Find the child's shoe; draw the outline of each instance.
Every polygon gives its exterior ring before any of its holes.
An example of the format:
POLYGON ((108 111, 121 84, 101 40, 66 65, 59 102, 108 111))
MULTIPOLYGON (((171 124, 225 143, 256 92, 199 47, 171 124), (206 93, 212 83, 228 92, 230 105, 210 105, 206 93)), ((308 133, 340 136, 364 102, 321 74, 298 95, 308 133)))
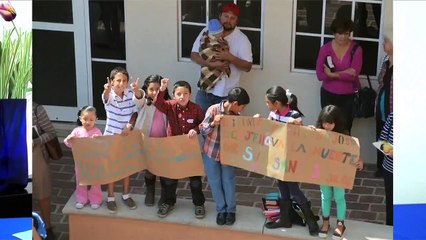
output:
POLYGON ((98 209, 100 206, 100 204, 91 204, 91 208, 94 209, 98 209))
POLYGON ((318 235, 321 238, 327 238, 328 234, 330 228, 329 217, 324 217, 324 216, 322 217, 323 223, 318 235))
POLYGON ((122 196, 123 203, 131 210, 136 209, 137 207, 134 201, 131 197, 129 197, 126 199, 125 200, 122 196))
POLYGON ((199 205, 201 206, 195 206, 195 216, 197 219, 201 219, 205 217, 205 209, 204 205, 199 205))
POLYGON ((341 240, 345 231, 346 228, 344 224, 344 221, 337 220, 337 225, 336 229, 335 229, 333 234, 332 239, 337 240, 341 240))
POLYGON ((227 213, 226 220, 225 224, 228 225, 233 225, 235 222, 236 218, 236 214, 234 213, 227 213))
POLYGON ((163 203, 159 208, 157 212, 157 214, 160 218, 164 218, 165 217, 174 209, 174 205, 166 204, 168 203, 163 203))
POLYGON ((76 203, 75 207, 78 209, 82 209, 84 206, 84 204, 80 203, 76 203))
POLYGON ((109 211, 109 213, 113 213, 113 214, 117 212, 117 206, 115 201, 107 201, 107 208, 109 211))

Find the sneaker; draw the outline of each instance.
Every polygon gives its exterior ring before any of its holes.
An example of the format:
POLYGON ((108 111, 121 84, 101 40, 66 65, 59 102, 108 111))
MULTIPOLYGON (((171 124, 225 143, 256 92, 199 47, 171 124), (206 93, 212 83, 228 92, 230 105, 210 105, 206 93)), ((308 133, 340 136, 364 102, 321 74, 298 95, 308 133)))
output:
POLYGON ((117 211, 117 206, 115 201, 108 201, 107 204, 107 209, 108 209, 110 213, 116 213, 117 211))
POLYGON ((227 213, 226 220, 225 224, 228 225, 233 225, 235 223, 236 217, 235 218, 236 214, 234 213, 227 213))
POLYGON ((84 204, 80 203, 76 203, 75 207, 78 209, 82 209, 84 206, 84 204))
POLYGON ((205 209, 204 205, 199 205, 201 206, 195 206, 195 216, 197 219, 201 219, 205 217, 205 209))
POLYGON ((160 218, 164 218, 165 217, 174 209, 174 205, 166 204, 168 203, 163 203, 159 208, 157 212, 157 214, 160 218))
POLYGON ((137 207, 134 201, 130 196, 129 198, 128 198, 125 200, 122 198, 124 204, 131 210, 136 209, 137 207))
POLYGON ((94 209, 98 209, 100 206, 100 204, 91 204, 91 208, 94 209))

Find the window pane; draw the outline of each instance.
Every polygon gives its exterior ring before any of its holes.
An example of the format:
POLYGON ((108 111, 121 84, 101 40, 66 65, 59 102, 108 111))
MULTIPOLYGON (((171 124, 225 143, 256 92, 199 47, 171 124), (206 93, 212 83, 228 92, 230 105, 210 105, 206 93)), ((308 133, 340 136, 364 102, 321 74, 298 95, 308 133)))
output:
POLYGON ((119 1, 90 1, 89 4, 91 46, 91 50, 92 58, 117 59, 124 60, 126 59, 125 50, 125 35, 124 12, 124 5, 123 0, 119 1))
POLYGON ((33 0, 33 21, 45 22, 62 23, 66 23, 73 24, 72 7, 72 1, 70 0, 53 1, 49 0, 33 0))
POLYGON ((356 3, 355 16, 355 20, 356 28, 354 32, 354 36, 359 37, 373 38, 378 39, 379 37, 380 22, 381 14, 381 4, 361 3, 356 3))
POLYGON ((233 3, 233 0, 210 0, 209 4, 209 19, 218 18, 223 6, 224 5, 228 3, 233 3))
POLYGON ((34 100, 39 103, 45 105, 69 106, 73 107, 77 106, 75 61, 74 42, 74 36, 72 32, 66 32, 39 30, 33 29, 33 92, 34 100), (70 93, 64 98, 64 92, 70 93))
POLYGON ((198 35, 204 27, 202 26, 198 26, 188 25, 182 24, 182 47, 181 45, 182 53, 182 57, 187 58, 189 58, 191 53, 192 47, 195 40, 198 35))
POLYGON ((315 70, 316 66, 316 61, 319 51, 321 42, 321 38, 317 37, 301 36, 296 36, 295 49, 295 68, 315 70))
POLYGON ((253 60, 253 64, 260 65, 260 55, 261 57, 260 48, 260 31, 254 31, 242 30, 243 33, 246 34, 250 41, 252 46, 253 60))
POLYGON ((262 4, 261 0, 245 0, 243 1, 237 1, 237 3, 240 8, 240 14, 238 26, 244 27, 261 28, 261 20, 262 4))
POLYGON ((298 1, 297 4, 296 30, 298 32, 321 33, 322 13, 322 5, 323 5, 322 1, 314 0, 310 1, 298 1))
POLYGON ((205 23, 206 21, 206 1, 183 0, 182 0, 181 3, 181 20, 184 21, 194 22, 205 23))
POLYGON ((325 27, 324 32, 327 34, 332 34, 330 28, 332 21, 336 18, 352 19, 351 18, 351 11, 352 7, 350 2, 346 2, 331 0, 327 0, 326 4, 325 23, 325 27))
POLYGON ((104 89, 104 85, 106 82, 106 78, 110 76, 109 75, 112 69, 119 66, 125 68, 126 66, 125 64, 119 63, 110 63, 96 62, 92 62, 92 80, 93 88, 92 86, 93 96, 93 104, 94 106, 97 110, 97 115, 100 120, 106 120, 106 114, 104 106, 101 99, 101 95, 104 89))

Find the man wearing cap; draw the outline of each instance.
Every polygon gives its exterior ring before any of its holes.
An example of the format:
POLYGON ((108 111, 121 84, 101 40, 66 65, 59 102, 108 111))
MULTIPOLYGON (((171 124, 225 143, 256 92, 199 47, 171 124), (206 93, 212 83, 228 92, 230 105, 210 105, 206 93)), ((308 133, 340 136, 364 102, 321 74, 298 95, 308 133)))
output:
POLYGON ((248 72, 251 70, 252 64, 252 54, 251 43, 247 37, 237 26, 240 14, 240 8, 231 2, 223 6, 222 11, 219 16, 219 20, 223 26, 223 36, 229 45, 229 51, 225 50, 216 53, 215 59, 222 61, 213 61, 205 60, 199 55, 200 47, 200 41, 204 32, 208 30, 207 27, 202 30, 193 44, 191 55, 191 60, 198 64, 202 67, 206 67, 218 69, 222 69, 222 72, 226 72, 227 68, 230 67, 230 75, 222 74, 221 79, 216 82, 214 86, 208 90, 199 89, 196 96, 196 103, 200 105, 205 113, 208 107, 212 105, 220 102, 225 99, 229 91, 233 88, 239 86, 240 76, 243 71, 248 72))

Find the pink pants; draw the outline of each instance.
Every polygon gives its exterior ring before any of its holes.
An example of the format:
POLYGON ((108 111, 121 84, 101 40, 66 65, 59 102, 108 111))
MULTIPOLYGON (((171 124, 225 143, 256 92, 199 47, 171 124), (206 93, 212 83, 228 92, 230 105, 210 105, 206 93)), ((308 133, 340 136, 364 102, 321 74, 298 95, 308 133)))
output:
POLYGON ((79 183, 79 179, 77 171, 77 169, 75 169, 76 173, 76 202, 84 205, 90 202, 90 204, 96 204, 100 205, 102 202, 102 195, 101 186, 99 185, 92 185, 80 186, 79 183))

